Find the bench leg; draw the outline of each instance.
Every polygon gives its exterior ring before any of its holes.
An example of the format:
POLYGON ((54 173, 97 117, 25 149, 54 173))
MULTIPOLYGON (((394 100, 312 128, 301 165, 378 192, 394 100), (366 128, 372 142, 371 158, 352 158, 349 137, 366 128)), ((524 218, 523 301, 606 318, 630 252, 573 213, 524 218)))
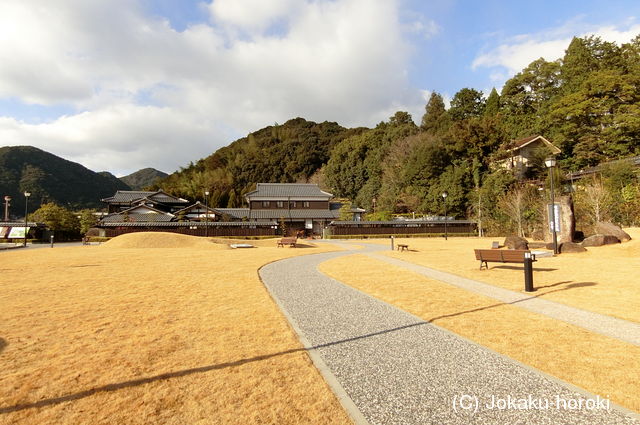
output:
POLYGON ((484 265, 484 266, 488 271, 488 262, 486 261, 480 260, 480 270, 484 269, 483 268, 483 263, 484 265))

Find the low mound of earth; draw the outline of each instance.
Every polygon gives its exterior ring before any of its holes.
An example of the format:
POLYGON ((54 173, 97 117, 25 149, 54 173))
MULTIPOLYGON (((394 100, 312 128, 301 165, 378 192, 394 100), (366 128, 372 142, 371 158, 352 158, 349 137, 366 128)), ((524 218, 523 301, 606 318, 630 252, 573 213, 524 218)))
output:
POLYGON ((138 232, 120 235, 101 245, 104 247, 111 248, 198 248, 221 249, 225 249, 229 246, 215 243, 206 238, 167 232, 138 232))

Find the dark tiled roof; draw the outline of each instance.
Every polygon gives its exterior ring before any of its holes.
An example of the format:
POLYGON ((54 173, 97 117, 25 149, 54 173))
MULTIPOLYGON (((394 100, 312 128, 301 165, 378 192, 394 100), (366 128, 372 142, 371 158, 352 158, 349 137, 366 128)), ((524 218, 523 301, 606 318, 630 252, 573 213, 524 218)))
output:
MULTIPOLYGON (((198 201, 196 203, 189 206, 180 210, 174 212, 173 214, 176 215, 183 213, 187 213, 192 210, 196 209, 204 211, 208 208, 205 205, 198 201)), ((210 216, 212 214, 220 213, 217 210, 211 207, 208 207, 209 212, 210 216)))
POLYGON ((151 222, 155 223, 160 222, 167 222, 171 221, 174 217, 167 214, 147 213, 135 214, 137 213, 126 214, 118 213, 109 215, 103 218, 101 222, 104 223, 122 222, 126 222, 126 216, 129 222, 151 222))
POLYGON ((257 197, 289 197, 312 198, 320 198, 325 199, 333 197, 333 195, 327 192, 322 191, 316 184, 280 183, 258 183, 256 190, 246 194, 246 198, 257 197))
POLYGON ((122 191, 118 190, 114 196, 102 199, 103 202, 112 203, 120 203, 129 204, 142 199, 147 198, 150 200, 157 202, 173 204, 185 204, 189 202, 187 200, 169 195, 162 191, 156 191, 152 192, 146 191, 122 191))
POLYGON ((250 213, 250 209, 246 208, 216 208, 213 210, 217 212, 221 215, 226 214, 234 218, 240 219, 245 218, 249 218, 250 213))
POLYGON ((294 209, 290 210, 284 209, 267 209, 263 210, 252 210, 249 219, 279 219, 283 217, 286 219, 335 219, 339 217, 339 210, 313 209, 294 209))

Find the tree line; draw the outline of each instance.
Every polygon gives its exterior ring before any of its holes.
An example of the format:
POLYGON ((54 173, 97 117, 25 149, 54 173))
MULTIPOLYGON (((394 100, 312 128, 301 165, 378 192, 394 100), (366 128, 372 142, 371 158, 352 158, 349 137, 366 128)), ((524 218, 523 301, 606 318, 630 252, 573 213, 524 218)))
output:
MULTIPOLYGON (((253 189, 256 182, 317 182, 324 188, 381 218, 394 214, 411 213, 442 216, 445 207, 441 194, 447 192, 447 215, 481 219, 489 231, 533 232, 548 190, 541 191, 522 183, 512 174, 495 166, 516 139, 540 134, 559 147, 557 177, 562 180, 567 173, 605 162, 640 154, 640 35, 622 46, 590 36, 572 40, 563 57, 555 61, 536 60, 506 82, 500 93, 494 89, 487 95, 473 88, 462 88, 452 97, 448 109, 440 93, 431 93, 419 126, 407 112, 400 111, 374 128, 346 129, 335 123, 313 123, 300 118, 264 128, 245 137, 157 183, 155 187, 192 199, 203 199, 205 189, 210 191, 210 205, 221 207, 241 207, 244 193, 253 189), (513 205, 519 205, 517 214, 513 214, 513 205)), ((609 218, 627 225, 638 223, 638 215, 620 205, 634 205, 638 197, 638 179, 633 170, 609 170, 591 184, 604 188, 609 218)), ((542 152, 528 170, 526 178, 545 181, 547 173, 542 152)), ((576 192, 576 214, 586 219, 590 206, 579 204, 592 197, 576 192)), ((560 184, 560 192, 572 189, 560 184)))

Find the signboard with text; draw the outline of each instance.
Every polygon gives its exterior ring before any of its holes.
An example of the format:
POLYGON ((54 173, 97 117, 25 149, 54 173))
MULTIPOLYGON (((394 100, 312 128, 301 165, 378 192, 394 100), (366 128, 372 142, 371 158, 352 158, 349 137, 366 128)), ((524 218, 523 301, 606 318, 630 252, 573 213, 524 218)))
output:
POLYGON ((553 203, 553 213, 552 210, 552 205, 547 203, 547 209, 549 229, 549 233, 553 233, 555 228, 556 233, 561 233, 561 209, 559 203, 553 203), (556 220, 552 220, 553 217, 556 220))
MULTIPOLYGON (((25 236, 25 227, 12 227, 10 232, 8 236, 8 238, 12 239, 13 238, 24 238, 25 236)), ((26 227, 26 231, 28 232, 29 228, 30 227, 26 227)))

